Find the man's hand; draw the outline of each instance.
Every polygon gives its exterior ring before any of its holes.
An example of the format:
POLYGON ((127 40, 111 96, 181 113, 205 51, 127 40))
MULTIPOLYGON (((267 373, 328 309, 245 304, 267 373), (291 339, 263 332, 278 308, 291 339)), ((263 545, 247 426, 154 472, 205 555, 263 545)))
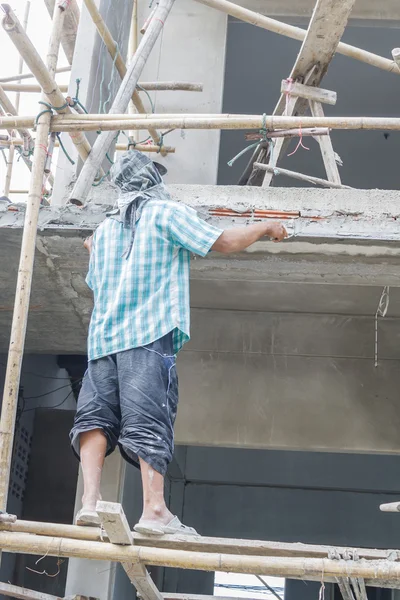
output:
POLYGON ((288 234, 286 229, 281 222, 273 222, 268 225, 267 232, 267 236, 271 238, 274 242, 280 242, 284 240, 284 239, 288 237, 288 234))
POLYGON ((88 251, 90 255, 92 248, 93 237, 93 233, 92 235, 85 239, 84 244, 84 246, 88 251))

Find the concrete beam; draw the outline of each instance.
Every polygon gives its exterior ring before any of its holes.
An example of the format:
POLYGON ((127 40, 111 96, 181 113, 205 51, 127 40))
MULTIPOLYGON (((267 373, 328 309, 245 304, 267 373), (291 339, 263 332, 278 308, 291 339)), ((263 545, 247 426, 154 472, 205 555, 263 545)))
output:
MULTIPOLYGON (((170 186, 173 197, 198 209, 204 217, 222 228, 252 222, 260 217, 249 216, 254 208, 264 211, 287 211, 296 214, 285 221, 297 235, 283 244, 260 242, 249 251, 230 257, 217 255, 191 261, 192 307, 197 308, 249 311, 354 315, 375 315, 383 285, 392 285, 389 317, 399 315, 400 245, 397 215, 397 192, 338 190, 271 189, 204 186, 170 186)), ((90 205, 83 210, 73 207, 65 209, 41 209, 32 298, 28 329, 27 352, 84 353, 86 348, 86 333, 92 307, 91 293, 85 284, 88 256, 82 245, 83 238, 101 222, 109 205, 102 204, 102 199, 114 203, 112 191, 109 187, 93 196, 90 205)), ((0 350, 7 350, 25 206, 4 206, 0 211, 0 252, 6 259, 0 263, 0 350)))

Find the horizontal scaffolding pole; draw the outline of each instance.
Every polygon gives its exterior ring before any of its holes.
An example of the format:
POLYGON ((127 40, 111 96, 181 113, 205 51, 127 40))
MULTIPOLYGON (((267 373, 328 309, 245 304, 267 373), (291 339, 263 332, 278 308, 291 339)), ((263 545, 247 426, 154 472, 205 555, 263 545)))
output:
MULTIPOLYGON (((137 92, 150 91, 176 91, 199 92, 203 92, 203 85, 198 83, 175 82, 171 81, 172 82, 139 82, 137 88, 137 92)), ((4 91, 12 92, 37 93, 42 93, 42 88, 38 84, 21 84, 10 82, 12 83, 3 83, 1 84, 4 91)), ((66 93, 68 90, 68 84, 59 84, 58 87, 61 92, 66 93)))
MULTIPOLYGON (((91 115, 76 115, 56 116, 52 117, 51 131, 61 132, 88 131, 112 131, 128 129, 141 129, 151 127, 170 129, 213 129, 220 130, 243 129, 260 129, 265 126, 269 130, 293 128, 327 127, 338 130, 380 130, 393 131, 400 130, 400 118, 372 117, 301 117, 249 115, 233 115, 222 117, 218 114, 205 116, 200 114, 188 116, 179 114, 166 116, 154 114, 135 116, 123 114, 91 115)), ((6 116, 0 118, 0 129, 25 128, 33 128, 36 117, 6 116)))
MULTIPOLYGON (((152 144, 143 144, 137 143, 135 144, 129 144, 130 148, 133 148, 142 152, 158 153, 162 152, 167 154, 170 153, 175 153, 175 147, 162 145, 162 147, 152 144)), ((19 138, 8 138, 8 136, 4 136, 0 135, 0 148, 6 148, 12 146, 23 146, 23 139, 19 138), (8 139, 1 139, 6 138, 8 139)), ((124 151, 128 150, 128 143, 125 144, 119 143, 115 145, 115 151, 124 151)), ((54 145, 55 147, 59 147, 59 143, 57 140, 54 145)))
MULTIPOLYGON (((27 73, 25 74, 17 75, 0 78, 0 83, 3 83, 10 82, 35 78, 35 75, 32 73, 27 73)), ((61 67, 56 70, 56 74, 67 72, 71 72, 71 66, 67 66, 65 67, 61 67)))
MULTIPOLYGON (((270 31, 302 42, 306 37, 307 31, 298 27, 287 24, 242 7, 227 0, 196 0, 200 3, 223 12, 238 19, 256 26, 270 31)), ((395 61, 386 58, 342 42, 340 42, 337 49, 337 53, 341 54, 386 71, 400 75, 400 70, 395 61)))
POLYGON ((277 175, 282 175, 287 176, 294 179, 303 181, 324 187, 328 188, 341 189, 351 189, 350 186, 343 185, 332 181, 315 177, 290 170, 262 163, 255 162, 254 166, 259 169, 264 170, 270 173, 277 175))
MULTIPOLYGON (((293 557, 314 558, 328 558, 333 551, 336 555, 350 554, 356 555, 361 559, 376 561, 397 555, 400 560, 400 552, 392 549, 385 550, 381 549, 356 548, 270 541, 212 537, 202 536, 187 536, 184 541, 177 535, 165 535, 161 537, 149 537, 133 532, 134 545, 157 547, 161 549, 182 549, 200 552, 221 552, 227 554, 237 554, 259 556, 293 557)), ((44 522, 18 520, 13 523, 0 523, 0 531, 9 532, 34 534, 44 536, 53 536, 79 540, 94 541, 104 541, 104 534, 99 527, 90 527, 44 522)))
MULTIPOLYGON (((380 587, 392 587, 400 584, 400 563, 388 559, 373 561, 360 560, 324 559, 318 558, 249 556, 211 552, 197 552, 174 549, 164 549, 132 545, 124 546, 110 543, 78 540, 11 532, 0 532, 0 547, 7 552, 20 552, 33 555, 63 557, 78 557, 97 560, 116 561, 124 563, 139 563, 147 565, 210 571, 245 573, 296 578, 326 580, 342 576, 368 579, 368 585, 379 583, 380 587)), ((183 548, 186 541, 181 541, 183 548)))

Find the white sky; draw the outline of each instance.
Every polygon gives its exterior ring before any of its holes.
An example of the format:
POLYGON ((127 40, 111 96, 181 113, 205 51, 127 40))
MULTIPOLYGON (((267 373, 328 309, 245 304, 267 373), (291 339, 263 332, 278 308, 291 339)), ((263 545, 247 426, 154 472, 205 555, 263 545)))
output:
MULTIPOLYGON (((31 0, 27 33, 40 55, 45 60, 50 32, 51 21, 45 5, 44 0, 31 0)), ((0 77, 12 76, 18 73, 19 54, 1 26, 0 28, 0 77)), ((22 161, 15 160, 14 165, 11 189, 28 189, 30 177, 28 169, 22 161)), ((24 93, 21 97, 19 115, 36 115, 39 111, 40 94, 24 93)), ((26 0, 11 0, 10 4, 21 23, 23 22, 26 0)), ((5 181, 6 168, 3 156, 0 153, 0 195, 2 195, 5 181)), ((69 83, 69 72, 57 75, 57 83, 69 83)), ((58 67, 69 66, 65 56, 61 48, 58 63, 58 67)), ((25 201, 26 195, 10 195, 10 199, 14 201, 25 201)), ((55 149, 52 166, 53 174, 57 161, 58 149, 55 149)), ((8 93, 11 101, 15 104, 15 93, 8 93)), ((22 82, 35 84, 37 80, 33 78, 22 82)), ((23 73, 29 72, 26 66, 23 66, 23 73)), ((0 18, 2 18, 2 12, 0 12, 0 18)), ((82 3, 78 0, 78 5, 82 3)))

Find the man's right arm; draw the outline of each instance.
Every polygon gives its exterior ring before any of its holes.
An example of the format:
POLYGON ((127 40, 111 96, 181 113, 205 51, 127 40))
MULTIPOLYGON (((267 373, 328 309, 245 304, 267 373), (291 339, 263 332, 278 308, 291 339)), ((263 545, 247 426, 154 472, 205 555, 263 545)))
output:
POLYGON ((268 237, 274 241, 279 242, 288 237, 285 227, 279 222, 270 222, 266 223, 260 223, 228 229, 224 230, 212 247, 212 250, 225 254, 235 253, 242 251, 264 237, 268 237))

